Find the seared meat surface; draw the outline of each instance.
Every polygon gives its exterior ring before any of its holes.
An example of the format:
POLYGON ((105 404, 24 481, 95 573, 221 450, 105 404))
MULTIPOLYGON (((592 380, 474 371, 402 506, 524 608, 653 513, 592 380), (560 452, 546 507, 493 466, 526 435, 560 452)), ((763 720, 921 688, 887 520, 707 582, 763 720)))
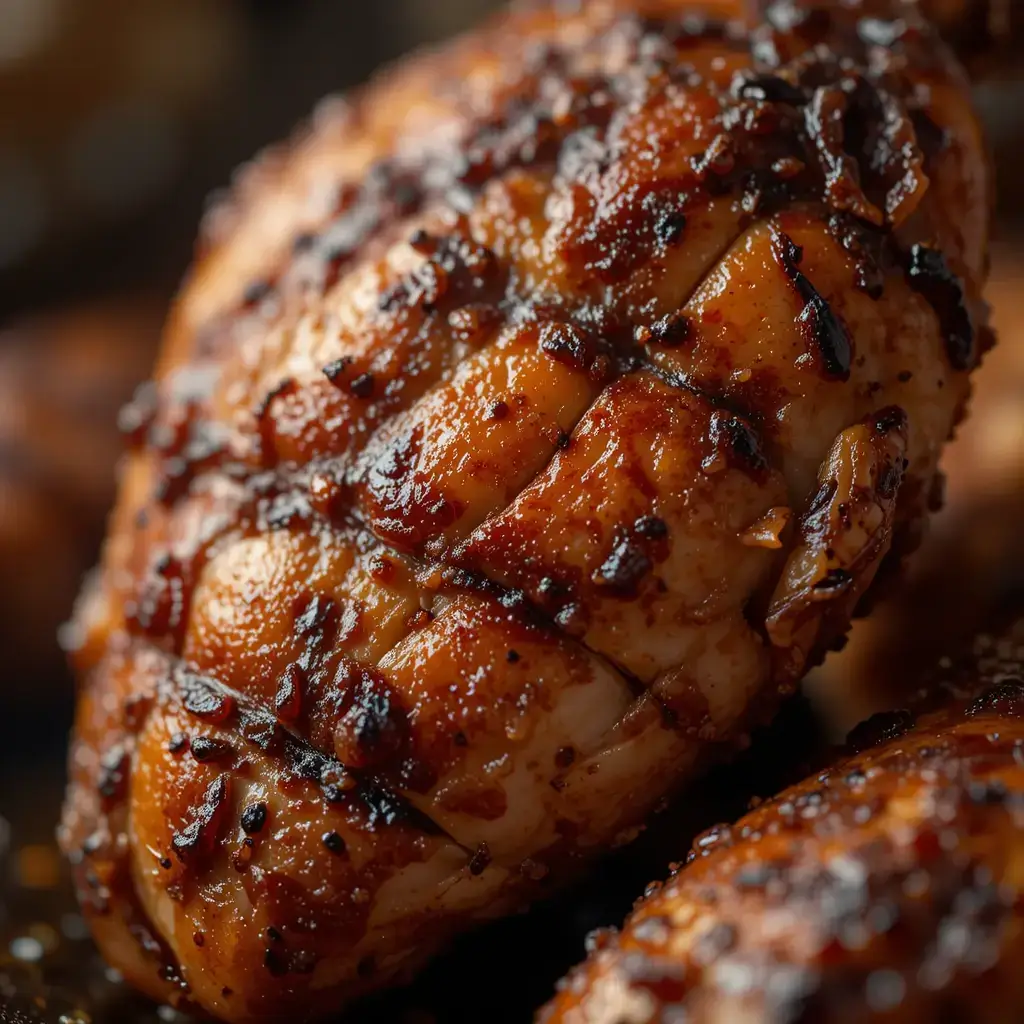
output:
POLYGON ((854 754, 763 804, 732 826, 720 825, 698 837, 687 861, 667 882, 652 884, 618 936, 596 934, 590 960, 565 981, 558 996, 539 1018, 549 1024, 648 1024, 655 1022, 857 1022, 869 1020, 1002 1022, 1021 1019, 1024 990, 1019 964, 1024 948, 1021 871, 1024 835, 1024 619, 1001 634, 979 637, 970 656, 940 663, 909 710, 878 714, 849 734, 854 754))
POLYGON ((939 452, 962 408, 981 347, 988 187, 979 134, 958 68, 929 32, 898 4, 774 3, 757 25, 723 21, 734 5, 595 0, 579 5, 530 4, 442 51, 413 60, 351 100, 324 107, 297 141, 260 159, 208 219, 193 277, 172 317, 157 375, 124 416, 133 447, 100 576, 81 602, 72 639, 82 686, 62 835, 94 930, 110 961, 143 990, 236 1021, 316 1016, 412 970, 458 929, 531 900, 595 852, 631 838, 647 813, 711 759, 736 748, 838 636, 891 546, 911 544, 932 495, 939 452))

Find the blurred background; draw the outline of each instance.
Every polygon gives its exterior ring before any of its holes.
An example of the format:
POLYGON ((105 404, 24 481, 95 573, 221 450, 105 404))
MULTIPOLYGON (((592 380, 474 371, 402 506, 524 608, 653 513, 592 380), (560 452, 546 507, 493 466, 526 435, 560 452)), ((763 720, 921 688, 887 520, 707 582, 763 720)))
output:
MULTIPOLYGON (((115 415, 151 365, 166 308, 189 261, 195 229, 209 196, 230 182, 233 168, 288 131, 324 95, 345 89, 415 45, 449 36, 499 5, 494 0, 0 0, 0 1020, 104 1021, 174 1019, 143 1010, 93 961, 51 845, 74 690, 55 639, 85 572, 94 563, 113 489, 120 444, 115 415)), ((742 764, 716 776, 693 805, 654 828, 636 850, 605 868, 587 890, 513 924, 496 940, 548 964, 487 1015, 451 994, 468 972, 486 982, 496 946, 472 941, 456 969, 443 965, 429 974, 407 1005, 388 1000, 360 1020, 525 1020, 566 965, 578 959, 588 927, 620 918, 644 883, 683 851, 696 829, 743 810, 739 793, 769 793, 811 753, 819 735, 838 736, 864 713, 892 703, 908 668, 933 652, 936 635, 965 636, 1024 582, 1024 319, 1020 296, 1024 270, 1024 193, 1014 181, 1024 150, 1024 83, 998 78, 979 91, 998 166, 1003 168, 991 297, 1002 344, 979 375, 973 418, 948 456, 949 500, 904 589, 888 599, 888 615, 859 626, 848 649, 818 672, 807 690, 742 764), (798 751, 781 766, 773 750, 798 751)))

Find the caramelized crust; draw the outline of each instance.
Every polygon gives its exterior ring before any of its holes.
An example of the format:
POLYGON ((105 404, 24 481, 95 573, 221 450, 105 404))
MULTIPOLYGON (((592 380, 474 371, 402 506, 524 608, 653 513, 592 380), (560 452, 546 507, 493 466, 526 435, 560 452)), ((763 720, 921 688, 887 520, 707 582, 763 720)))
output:
POLYGON ((980 636, 971 655, 955 664, 946 658, 909 710, 878 714, 849 734, 852 756, 766 802, 735 824, 717 826, 698 837, 684 867, 679 867, 667 882, 652 884, 619 935, 597 934, 590 959, 563 982, 559 994, 539 1018, 547 1024, 647 1024, 653 1022, 795 1021, 850 1022, 867 1020, 1000 1022, 1018 1019, 1024 996, 1018 961, 1024 950, 1021 867, 1024 842, 1024 619, 997 637, 980 636))
POLYGON ((723 0, 705 11, 671 0, 593 0, 579 5, 527 4, 440 52, 415 58, 348 102, 323 108, 300 138, 258 161, 208 220, 193 277, 172 318, 157 375, 128 412, 132 453, 99 580, 79 606, 75 656, 83 686, 62 837, 106 955, 140 987, 236 1022, 316 1015, 410 970, 457 929, 533 898, 590 854, 631 837, 651 807, 745 737, 837 637, 895 539, 903 546, 923 520, 940 450, 962 408, 980 345, 988 191, 978 132, 957 66, 913 15, 887 4, 774 3, 757 25, 720 20, 736 10, 723 0))

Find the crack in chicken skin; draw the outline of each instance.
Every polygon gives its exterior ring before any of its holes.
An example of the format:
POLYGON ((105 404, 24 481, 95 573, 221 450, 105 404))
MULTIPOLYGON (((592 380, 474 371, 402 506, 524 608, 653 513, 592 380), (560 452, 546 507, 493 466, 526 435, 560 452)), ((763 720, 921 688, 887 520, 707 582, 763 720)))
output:
POLYGON ((172 314, 157 372, 123 417, 131 449, 100 572, 81 600, 70 638, 82 685, 62 834, 95 935, 109 960, 144 992, 236 1022, 325 1015, 359 994, 407 975, 458 930, 534 899, 602 850, 631 838, 651 810, 710 761, 737 748, 834 641, 889 550, 906 548, 926 514, 940 451, 966 401, 969 373, 983 346, 988 174, 960 71, 926 28, 900 6, 775 2, 756 25, 730 20, 734 7, 653 0, 590 0, 577 6, 528 4, 440 51, 409 60, 354 97, 324 106, 294 142, 263 155, 207 219, 190 281, 172 314))

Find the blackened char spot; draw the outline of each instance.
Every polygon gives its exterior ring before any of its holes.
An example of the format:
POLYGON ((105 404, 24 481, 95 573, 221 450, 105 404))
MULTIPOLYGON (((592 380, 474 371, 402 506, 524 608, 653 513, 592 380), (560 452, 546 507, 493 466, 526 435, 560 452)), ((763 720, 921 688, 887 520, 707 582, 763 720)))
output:
POLYGON ((212 687, 201 677, 193 673, 182 673, 185 683, 184 708, 198 718, 215 723, 223 723, 233 712, 233 699, 227 694, 223 693, 212 687))
POLYGON ((218 816, 227 796, 227 783, 225 775, 219 775, 207 788, 200 804, 190 810, 190 821, 180 830, 175 832, 172 839, 172 846, 180 858, 202 847, 212 846, 218 816))
POLYGON ((748 74, 737 75, 733 88, 738 97, 765 101, 771 103, 780 103, 795 106, 801 106, 807 103, 808 97, 804 89, 775 74, 748 74))
POLYGON ((289 722, 297 721, 301 713, 303 692, 306 684, 304 669, 297 663, 292 663, 287 666, 278 679, 274 702, 276 714, 282 721, 289 722))
POLYGON ((240 822, 243 831, 248 835, 257 834, 262 831, 267 819, 267 804, 261 801, 247 806, 242 810, 240 822))
POLYGON ((833 568, 828 570, 823 578, 813 585, 816 590, 834 592, 847 588, 853 581, 853 576, 849 571, 841 568, 833 568))
POLYGON ((741 419, 727 412, 717 410, 711 416, 709 432, 709 439, 715 452, 723 452, 729 463, 758 478, 762 477, 769 471, 769 462, 761 447, 758 436, 751 426, 741 419))
POLYGON ((914 713, 906 709, 877 713, 855 727, 847 736, 847 746, 855 753, 877 746, 882 743, 896 739, 908 732, 915 723, 914 713))
POLYGON ((593 340, 578 327, 567 323, 548 322, 541 325, 539 329, 539 346, 541 350, 554 359, 576 370, 585 370, 590 366, 596 355, 593 340))
POLYGON ((907 260, 907 273, 911 286, 929 302, 938 317, 949 360, 955 370, 966 371, 973 365, 975 353, 975 333, 972 321, 966 306, 962 282, 950 269, 944 255, 940 250, 916 243, 910 250, 907 260))
POLYGON ((337 689, 349 696, 350 703, 335 727, 334 736, 335 751, 344 763, 356 767, 378 765, 397 756, 405 745, 408 729, 406 715, 397 697, 383 676, 371 669, 344 661, 338 671, 337 689))
POLYGON ((594 576, 594 582, 619 596, 632 596, 640 582, 652 568, 652 561, 648 555, 633 537, 625 537, 616 544, 594 576))
POLYGON ((194 759, 202 763, 218 760, 231 754, 233 750, 230 744, 222 740, 200 735, 192 739, 190 746, 190 752, 194 759))
POLYGON ((475 876, 482 874, 491 862, 491 854, 487 843, 480 843, 476 849, 470 861, 469 866, 471 874, 475 876))
POLYGON ((654 344, 670 348, 682 345, 692 334, 692 321, 679 311, 663 316, 648 327, 642 326, 637 328, 635 334, 635 341, 640 345, 654 344))
POLYGON ((343 837, 336 830, 332 830, 322 834, 322 841, 324 846, 332 853, 340 856, 346 854, 347 846, 343 837))
POLYGON ((653 515, 639 517, 634 524, 634 531, 640 536, 652 540, 662 540, 668 537, 669 528, 665 520, 653 515))
POLYGON ((774 256, 794 286, 805 306, 798 319, 810 329, 822 360, 822 365, 828 377, 839 380, 849 379, 852 360, 852 340, 847 328, 825 299, 800 269, 804 251, 788 235, 776 228, 772 235, 772 247, 774 256))
POLYGON ((874 427, 879 434, 886 434, 896 431, 906 431, 908 424, 908 418, 905 410, 898 406, 894 405, 885 408, 876 413, 874 419, 874 427))

